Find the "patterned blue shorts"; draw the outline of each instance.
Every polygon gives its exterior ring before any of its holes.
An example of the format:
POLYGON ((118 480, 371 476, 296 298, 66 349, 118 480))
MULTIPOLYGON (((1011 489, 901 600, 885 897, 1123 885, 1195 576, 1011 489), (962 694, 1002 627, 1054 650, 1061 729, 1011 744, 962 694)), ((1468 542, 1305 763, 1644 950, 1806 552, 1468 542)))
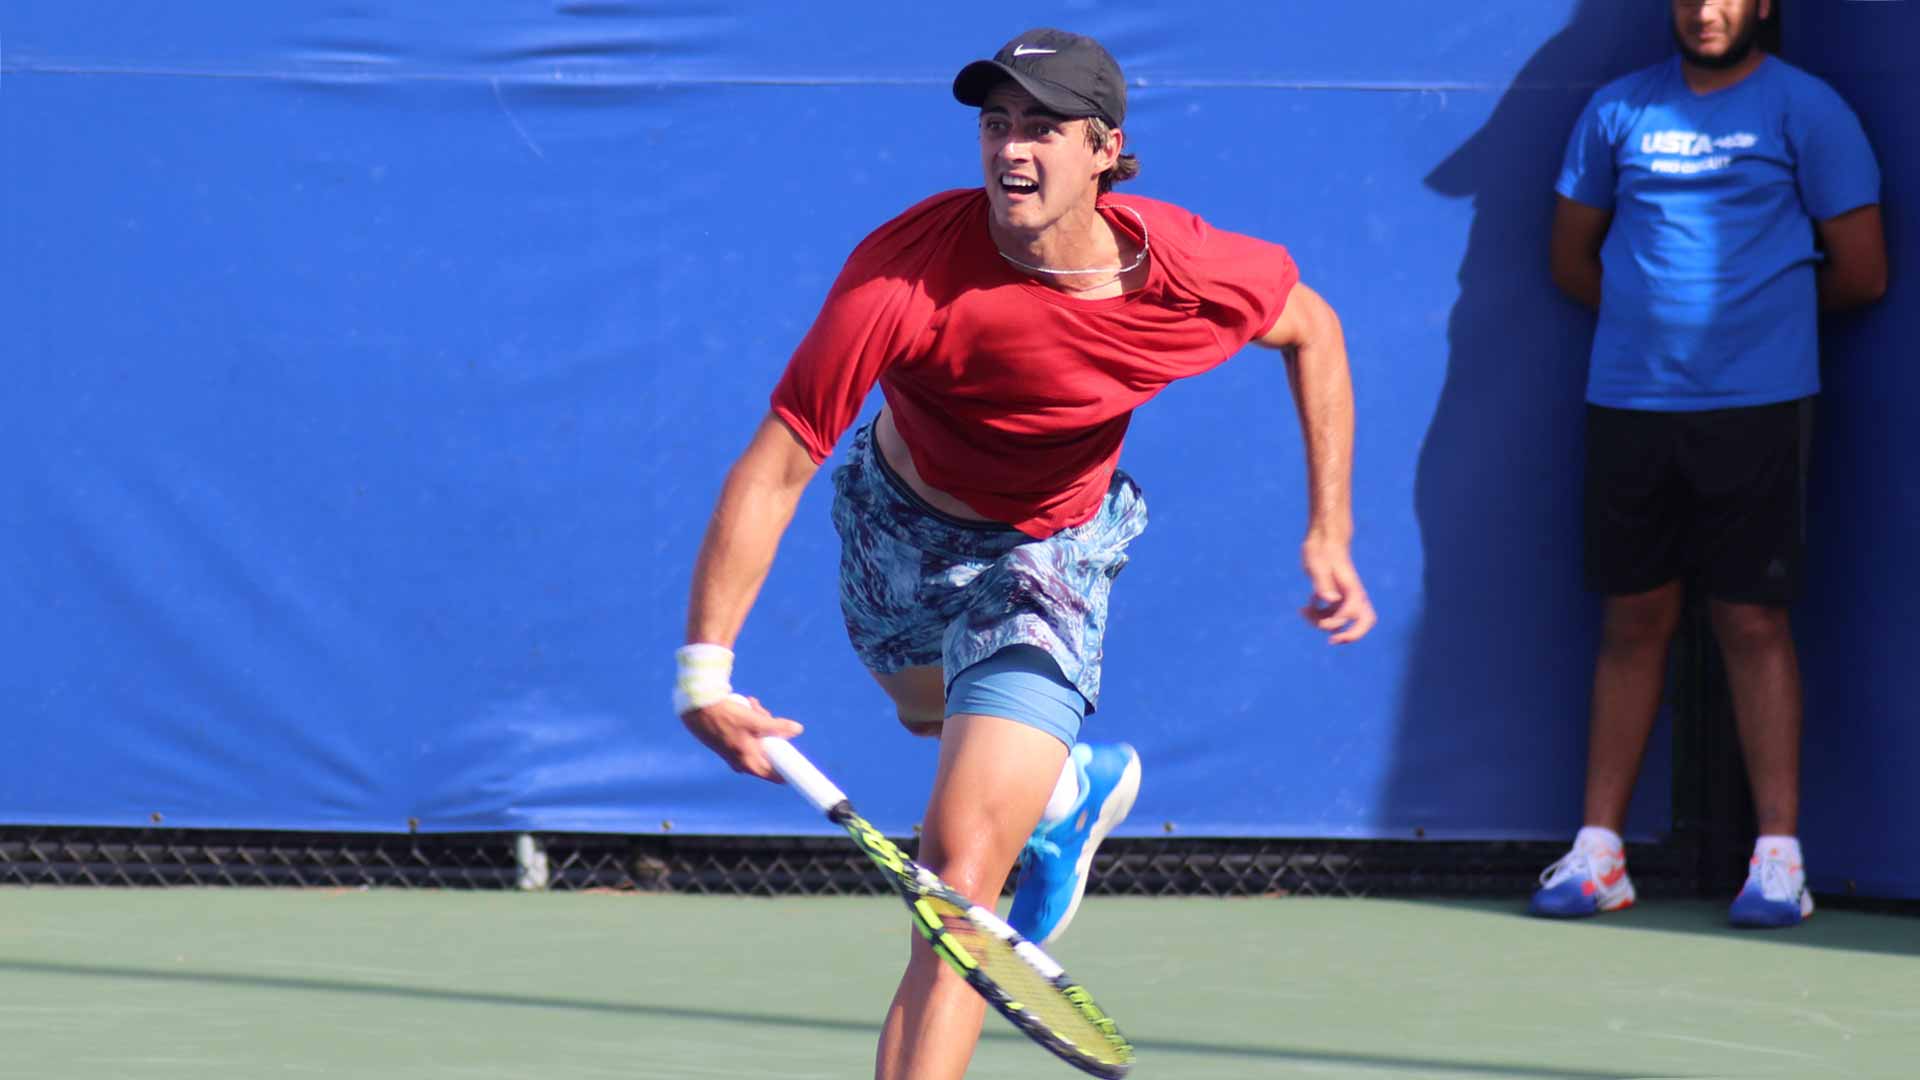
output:
POLYGON ((1097 706, 1111 581, 1127 563, 1126 547, 1148 524, 1145 498, 1130 477, 1117 469, 1096 517, 1041 541, 999 523, 971 522, 939 512, 910 491, 874 448, 871 425, 856 431, 846 462, 834 471, 833 521, 841 539, 840 596, 849 636, 856 653, 869 668, 881 675, 940 662, 948 686, 960 672, 1011 645, 1028 644, 1045 650, 1092 707, 1097 706))

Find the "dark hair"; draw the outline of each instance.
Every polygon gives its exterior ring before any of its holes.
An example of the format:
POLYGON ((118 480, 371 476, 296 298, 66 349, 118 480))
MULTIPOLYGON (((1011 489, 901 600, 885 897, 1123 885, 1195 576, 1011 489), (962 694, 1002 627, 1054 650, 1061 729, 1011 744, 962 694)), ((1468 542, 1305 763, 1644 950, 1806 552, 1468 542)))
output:
MULTIPOLYGON (((1111 191, 1114 184, 1134 178, 1141 170, 1135 154, 1123 152, 1112 167, 1100 175, 1098 189, 1102 194, 1111 191)), ((1089 146, 1096 150, 1103 149, 1114 129, 1100 117, 1086 117, 1086 130, 1089 146)))

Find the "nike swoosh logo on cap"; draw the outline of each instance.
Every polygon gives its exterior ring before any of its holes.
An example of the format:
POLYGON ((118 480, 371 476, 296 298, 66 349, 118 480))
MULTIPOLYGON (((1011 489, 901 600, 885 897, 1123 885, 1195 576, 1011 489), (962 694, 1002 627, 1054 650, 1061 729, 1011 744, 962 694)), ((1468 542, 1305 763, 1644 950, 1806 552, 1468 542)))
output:
POLYGON ((1053 54, 1058 51, 1055 49, 1034 47, 1022 45, 1016 47, 1013 52, 1013 56, 1017 57, 1029 55, 1048 54, 1053 54))

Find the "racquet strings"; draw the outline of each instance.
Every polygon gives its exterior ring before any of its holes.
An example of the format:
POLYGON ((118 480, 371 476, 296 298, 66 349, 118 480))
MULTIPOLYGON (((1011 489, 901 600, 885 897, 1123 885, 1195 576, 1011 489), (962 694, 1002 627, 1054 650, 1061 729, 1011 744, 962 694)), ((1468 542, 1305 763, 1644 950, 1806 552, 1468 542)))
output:
POLYGON ((966 910, 936 896, 924 896, 918 902, 940 921, 948 946, 966 953, 980 973, 992 982, 1031 1020, 1036 1021, 1060 1040, 1095 1061, 1116 1065, 1130 1064, 1133 1059, 1129 1049, 1088 1017, 1050 977, 1017 951, 1006 939, 975 923, 966 910))

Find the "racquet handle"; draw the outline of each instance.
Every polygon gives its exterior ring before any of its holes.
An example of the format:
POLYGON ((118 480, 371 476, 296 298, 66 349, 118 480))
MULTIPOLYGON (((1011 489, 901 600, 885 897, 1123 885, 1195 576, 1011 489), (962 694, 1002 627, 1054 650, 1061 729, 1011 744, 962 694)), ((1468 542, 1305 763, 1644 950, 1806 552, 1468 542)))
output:
POLYGON ((847 799, 844 793, 821 773, 805 756, 786 739, 773 736, 766 736, 761 739, 762 746, 770 761, 785 780, 819 811, 826 813, 847 799))

